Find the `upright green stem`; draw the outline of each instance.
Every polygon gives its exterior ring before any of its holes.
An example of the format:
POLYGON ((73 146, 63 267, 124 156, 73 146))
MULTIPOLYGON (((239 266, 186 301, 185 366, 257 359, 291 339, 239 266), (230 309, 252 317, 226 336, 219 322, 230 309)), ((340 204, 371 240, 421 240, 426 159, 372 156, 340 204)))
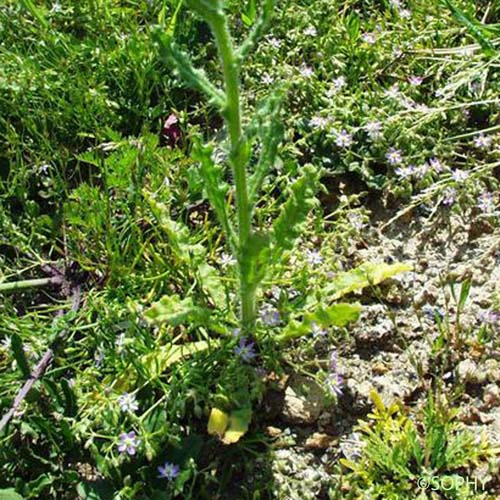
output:
POLYGON ((246 157, 242 140, 240 95, 239 88, 239 71, 238 60, 233 46, 226 19, 222 12, 211 18, 211 25, 218 48, 223 68, 226 96, 226 106, 224 111, 231 143, 230 161, 235 181, 236 191, 236 199, 238 218, 238 258, 240 286, 241 314, 241 322, 244 330, 250 330, 255 320, 255 290, 247 282, 247 277, 243 270, 246 250, 251 231, 251 210, 249 201, 246 171, 246 157))

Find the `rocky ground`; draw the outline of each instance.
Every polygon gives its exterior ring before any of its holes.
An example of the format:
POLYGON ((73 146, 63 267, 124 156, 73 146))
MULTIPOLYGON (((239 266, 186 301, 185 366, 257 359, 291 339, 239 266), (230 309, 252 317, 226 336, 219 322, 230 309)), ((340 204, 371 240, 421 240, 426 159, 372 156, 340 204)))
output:
MULTIPOLYGON (((445 392, 457 386, 465 388, 453 404, 459 411, 459 420, 476 431, 485 431, 493 445, 500 441, 500 352, 494 335, 487 342, 478 342, 477 333, 484 324, 493 333, 498 326, 498 318, 494 312, 499 303, 496 296, 500 275, 500 230, 479 216, 468 219, 436 213, 433 217, 408 212, 406 216, 387 225, 385 220, 378 220, 364 236, 364 241, 353 241, 347 257, 353 265, 368 261, 409 262, 414 269, 375 291, 364 292, 360 299, 365 305, 361 319, 350 330, 350 340, 339 351, 339 370, 344 380, 343 392, 334 406, 324 406, 320 388, 313 380, 295 374, 283 381, 270 400, 272 418, 266 432, 275 439, 273 474, 281 498, 293 499, 322 498, 332 465, 342 457, 353 459, 359 450, 358 434, 352 430, 358 419, 366 416, 371 407, 369 393, 374 387, 386 403, 396 400, 403 402, 410 412, 423 405, 432 380, 441 380, 445 392), (442 328, 448 339, 449 347, 447 356, 433 352, 432 346, 439 333, 438 318, 442 318, 442 328), (462 284, 468 280, 471 284, 469 295, 457 324, 457 302, 462 284)), ((322 350, 327 339, 318 340, 318 351, 322 350)))

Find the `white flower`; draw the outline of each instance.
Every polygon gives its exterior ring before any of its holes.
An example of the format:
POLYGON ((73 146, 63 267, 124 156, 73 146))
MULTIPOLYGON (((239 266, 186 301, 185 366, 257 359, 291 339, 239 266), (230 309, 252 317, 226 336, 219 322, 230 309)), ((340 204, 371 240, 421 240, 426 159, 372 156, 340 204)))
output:
POLYGON ((233 265, 236 264, 236 260, 233 256, 223 252, 220 257, 220 265, 225 268, 233 265))
POLYGON ((57 1, 53 3, 51 8, 51 12, 58 13, 62 11, 62 7, 60 3, 57 1))
POLYGON ((261 78, 261 82, 266 85, 271 85, 273 82, 274 84, 274 78, 268 74, 266 72, 261 78))
POLYGON ((400 92, 399 85, 396 83, 384 92, 385 96, 390 98, 395 99, 399 97, 400 96, 400 92))
POLYGON ((400 17, 404 19, 409 19, 412 15, 412 14, 411 10, 407 9, 400 9, 399 12, 400 17))
POLYGON ((315 27, 313 26, 308 26, 303 32, 304 35, 309 36, 316 37, 317 35, 317 31, 315 27))
POLYGON ((117 398, 118 403, 122 412, 127 413, 133 413, 137 411, 139 407, 136 399, 135 395, 126 392, 117 398))

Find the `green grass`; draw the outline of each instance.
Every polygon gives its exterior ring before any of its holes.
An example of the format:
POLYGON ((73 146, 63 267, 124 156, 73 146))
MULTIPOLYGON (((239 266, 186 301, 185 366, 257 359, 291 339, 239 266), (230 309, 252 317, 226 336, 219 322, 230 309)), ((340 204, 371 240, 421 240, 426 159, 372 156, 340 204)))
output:
MULTIPOLYGON (((321 174, 320 205, 310 212, 288 254, 264 277, 257 297, 256 358, 248 363, 236 354, 239 340, 231 334, 238 325, 238 268, 222 257, 231 252, 209 202, 213 200, 199 166, 200 144, 208 143, 222 164, 229 148, 223 119, 202 93, 189 87, 161 53, 152 33, 170 25, 177 1, 92 0, 51 2, 7 0, 0 11, 0 379, 0 416, 7 412, 31 369, 52 344, 55 360, 22 403, 12 422, 0 434, 0 489, 15 488, 22 498, 222 498, 273 498, 277 493, 271 477, 272 446, 263 432, 266 423, 260 406, 269 386, 261 372, 278 377, 293 370, 307 372, 324 381, 310 333, 315 322, 332 322, 334 285, 330 273, 339 273, 351 239, 362 238, 374 199, 395 215, 406 207, 424 207, 446 219, 452 213, 482 217, 496 228, 495 218, 477 205, 480 198, 498 190, 499 7, 482 2, 409 2, 410 17, 388 1, 336 0, 283 1, 276 7, 270 29, 241 68, 241 102, 246 111, 243 129, 283 136, 266 159, 270 170, 255 201, 254 225, 267 232, 290 196, 289 185, 312 166, 321 174), (212 408, 229 413, 251 405, 254 414, 248 433, 229 447, 206 430, 212 408), (141 441, 134 457, 118 452, 120 433, 134 431, 141 441), (172 145, 163 133, 165 120, 173 114, 178 118, 180 140, 172 145), (168 461, 181 467, 175 482, 159 478, 157 468, 168 461), (140 409, 123 413, 117 400, 126 392, 134 395, 140 409), (260 317, 263 303, 279 314, 279 324, 266 325, 260 317), (64 275, 64 284, 30 287, 31 281, 59 276, 52 266, 64 275), (76 312, 70 312, 74 288, 81 288, 82 303, 76 312), (401 152, 403 165, 391 164, 386 155, 392 147, 401 152), (283 100, 279 106, 265 100, 270 94, 283 100), (366 128, 373 121, 380 122, 380 133, 366 128), (17 291, 1 291, 19 281, 17 291), (437 158, 444 168, 426 165, 437 158), (476 142, 484 134, 492 144, 476 142), (463 180, 455 171, 469 172, 463 180), (157 302, 169 295, 172 303, 157 302), (276 121, 267 120, 274 109, 276 121)), ((223 85, 215 48, 208 26, 186 8, 179 9, 175 25, 176 40, 215 85, 223 85)), ((237 45, 245 39, 254 19, 253 2, 228 1, 229 24, 237 45)), ((329 336, 332 347, 349 337, 347 321, 337 321, 329 336)), ((234 208, 233 173, 221 171, 228 209, 234 208)), ((348 274, 346 289, 334 299, 366 286, 348 274)), ((348 480, 358 489, 376 480, 361 474, 348 480)), ((258 147, 254 147, 247 169, 258 172, 258 147)), ((366 456, 367 463, 376 470, 379 457, 366 456)), ((390 438, 380 428, 367 436, 390 438)), ((357 313, 357 305, 350 301, 344 311, 357 313)), ((386 490, 399 494, 396 480, 386 490)), ((282 233, 292 225, 282 218, 282 233)), ((290 203, 294 215, 301 203, 290 203)))

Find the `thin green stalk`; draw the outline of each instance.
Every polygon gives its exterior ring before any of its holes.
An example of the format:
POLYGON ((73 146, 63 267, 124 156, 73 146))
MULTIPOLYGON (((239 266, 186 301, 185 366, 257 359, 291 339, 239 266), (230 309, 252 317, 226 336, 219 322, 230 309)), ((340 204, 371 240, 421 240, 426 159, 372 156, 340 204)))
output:
POLYGON ((242 138, 238 59, 233 46, 226 19, 222 12, 212 18, 211 25, 220 55, 223 71, 226 95, 226 104, 224 112, 228 128, 231 145, 230 160, 235 180, 238 221, 238 240, 239 244, 238 258, 240 283, 241 321, 243 329, 250 330, 255 320, 255 291, 247 282, 247 276, 242 272, 243 264, 247 256, 245 251, 251 232, 251 211, 249 200, 246 171, 246 161, 242 138))
POLYGON ((4 283, 0 283, 0 293, 10 292, 20 290, 25 290, 25 289, 41 287, 52 284, 60 284, 60 278, 43 278, 39 279, 24 280, 15 282, 4 283))

